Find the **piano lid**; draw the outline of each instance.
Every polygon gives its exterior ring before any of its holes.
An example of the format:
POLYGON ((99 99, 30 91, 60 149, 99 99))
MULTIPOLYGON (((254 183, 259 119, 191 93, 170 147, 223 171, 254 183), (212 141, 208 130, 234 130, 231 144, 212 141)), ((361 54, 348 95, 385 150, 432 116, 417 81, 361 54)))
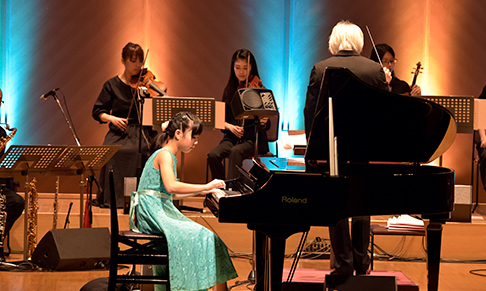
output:
POLYGON ((346 68, 327 68, 316 107, 316 111, 309 136, 307 150, 305 158, 306 162, 318 160, 329 160, 328 127, 328 95, 333 97, 334 130, 337 141, 338 162, 366 162, 370 161, 387 162, 413 162, 426 163, 432 161, 442 155, 453 143, 456 133, 456 126, 454 118, 448 110, 436 103, 419 98, 392 93, 378 89, 362 81, 346 68))

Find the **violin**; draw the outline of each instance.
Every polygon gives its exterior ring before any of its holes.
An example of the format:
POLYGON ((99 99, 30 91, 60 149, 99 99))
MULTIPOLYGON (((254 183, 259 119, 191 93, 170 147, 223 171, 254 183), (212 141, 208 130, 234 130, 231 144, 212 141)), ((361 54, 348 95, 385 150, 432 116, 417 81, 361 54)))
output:
MULTIPOLYGON (((416 68, 411 72, 414 76, 410 87, 411 91, 412 89, 415 85, 417 80, 417 76, 421 73, 423 72, 421 71, 423 68, 420 61, 416 64, 416 68)), ((411 92, 406 92, 408 93, 404 93, 403 95, 411 95, 411 92)))
POLYGON ((416 64, 416 66, 415 70, 411 72, 414 75, 412 83, 410 87, 412 88, 416 83, 417 77, 420 73, 422 73, 421 71, 423 68, 420 61, 416 64))
POLYGON ((132 76, 132 82, 130 82, 132 89, 136 89, 140 87, 146 88, 151 97, 158 96, 166 96, 167 87, 164 82, 154 80, 156 79, 153 73, 146 68, 143 68, 140 74, 132 76))
POLYGON ((253 88, 265 88, 262 83, 262 82, 259 77, 255 76, 251 76, 246 83, 240 84, 240 87, 239 85, 238 89, 253 88))
POLYGON ((264 87, 261 80, 256 76, 255 75, 249 83, 248 82, 247 88, 264 88, 264 87))

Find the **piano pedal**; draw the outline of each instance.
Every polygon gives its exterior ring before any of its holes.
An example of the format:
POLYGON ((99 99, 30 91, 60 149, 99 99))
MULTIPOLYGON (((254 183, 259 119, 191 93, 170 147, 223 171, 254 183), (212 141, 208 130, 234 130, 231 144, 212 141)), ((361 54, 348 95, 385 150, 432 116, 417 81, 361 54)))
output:
POLYGON ((255 270, 251 270, 248 276, 248 280, 251 284, 255 284, 255 270))
POLYGON ((243 281, 237 281, 236 280, 235 285, 231 286, 228 287, 228 291, 232 289, 233 288, 246 284, 250 285, 254 285, 255 283, 255 270, 251 270, 248 276, 248 279, 243 281))

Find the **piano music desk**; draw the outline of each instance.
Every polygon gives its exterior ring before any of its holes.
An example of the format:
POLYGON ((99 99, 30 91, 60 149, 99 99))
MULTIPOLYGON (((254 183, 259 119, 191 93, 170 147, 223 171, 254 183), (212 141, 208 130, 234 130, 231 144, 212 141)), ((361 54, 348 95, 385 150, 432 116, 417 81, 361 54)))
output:
POLYGON ((403 230, 390 230, 385 227, 386 226, 376 224, 372 224, 370 227, 371 245, 371 260, 370 269, 373 270, 374 250, 374 236, 377 235, 389 235, 410 236, 425 236, 425 231, 403 230))

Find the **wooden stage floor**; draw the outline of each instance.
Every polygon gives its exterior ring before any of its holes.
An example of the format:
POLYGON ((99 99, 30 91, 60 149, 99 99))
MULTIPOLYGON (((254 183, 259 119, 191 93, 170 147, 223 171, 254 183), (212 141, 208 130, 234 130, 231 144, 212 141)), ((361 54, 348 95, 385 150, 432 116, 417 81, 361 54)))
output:
MULTIPOLYGON (((486 206, 480 205, 470 223, 449 222, 444 226, 442 252, 442 262, 440 268, 439 290, 444 291, 463 290, 473 291, 486 290, 486 206)), ((43 272, 35 271, 28 272, 20 271, 0 271, 0 291, 44 290, 49 291, 78 291, 85 284, 93 279, 108 276, 108 271, 102 270, 86 271, 43 272)), ((216 232, 227 245, 233 257, 233 262, 239 275, 238 279, 227 282, 230 287, 238 281, 246 280, 252 268, 248 256, 251 252, 252 233, 242 224, 221 224, 206 208, 204 213, 184 212, 190 218, 216 232)), ((375 253, 385 252, 393 256, 408 259, 425 257, 422 237, 375 236, 375 253)), ((417 285, 420 290, 427 290, 426 263, 422 261, 382 260, 375 260, 374 271, 400 271, 417 285)), ((53 227, 52 194, 39 194, 39 204, 37 242, 53 227)), ((61 194, 59 200, 59 213, 57 225, 63 227, 69 203, 74 202, 70 219, 70 228, 79 228, 79 196, 74 194, 61 194)), ((20 218, 12 230, 11 245, 14 252, 7 258, 7 262, 14 262, 22 260, 22 254, 17 253, 22 250, 23 218, 20 218)), ((312 259, 308 257, 299 261, 298 268, 321 269, 330 269, 329 259, 312 259)), ((93 227, 109 227, 109 209, 93 208, 93 227)), ((308 243, 318 238, 327 243, 328 232, 326 227, 312 227, 307 239, 308 243)), ((294 254, 301 236, 297 234, 288 239, 286 254, 294 254)), ((202 207, 202 198, 196 197, 185 200, 184 205, 202 207)), ((128 216, 119 211, 120 228, 128 229, 128 216)), ((385 224, 388 217, 372 216, 372 224, 385 224)), ((250 290, 252 286, 243 285, 230 289, 235 291, 250 290)), ((285 259, 285 267, 291 267, 292 259, 285 259)))

